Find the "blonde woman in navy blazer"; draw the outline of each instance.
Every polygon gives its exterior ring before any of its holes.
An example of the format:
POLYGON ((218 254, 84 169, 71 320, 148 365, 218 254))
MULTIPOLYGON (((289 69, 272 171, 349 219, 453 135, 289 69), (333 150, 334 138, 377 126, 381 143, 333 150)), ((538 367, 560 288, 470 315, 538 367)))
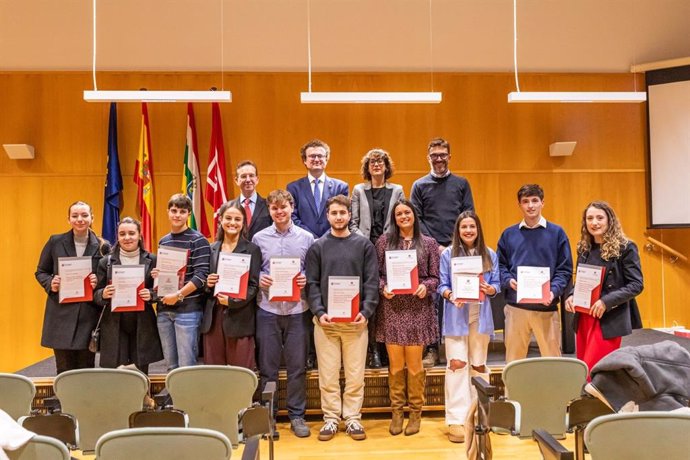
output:
POLYGON ((68 222, 72 228, 68 232, 51 236, 41 252, 35 275, 36 279, 48 295, 45 308, 41 345, 54 350, 57 374, 73 369, 94 367, 95 354, 88 350, 90 335, 98 321, 100 309, 92 302, 59 303, 60 278, 58 274, 58 258, 83 256, 92 258, 92 272, 90 279, 92 287, 96 286, 97 279, 96 274, 98 264, 101 258, 110 252, 109 244, 97 236, 90 228, 93 218, 91 206, 78 200, 68 208, 68 222))

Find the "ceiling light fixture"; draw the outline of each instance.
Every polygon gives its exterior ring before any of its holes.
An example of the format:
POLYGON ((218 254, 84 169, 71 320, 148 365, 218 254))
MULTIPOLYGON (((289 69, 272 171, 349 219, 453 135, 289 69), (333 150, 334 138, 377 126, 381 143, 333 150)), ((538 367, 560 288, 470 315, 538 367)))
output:
MULTIPOLYGON (((197 91, 175 90, 155 91, 141 90, 137 91, 125 90, 111 90, 99 91, 97 87, 96 74, 96 61, 97 49, 96 45, 97 27, 96 17, 97 0, 93 0, 93 37, 92 68, 93 90, 83 90, 83 97, 86 102, 180 102, 232 102, 232 95, 230 91, 216 91, 214 87, 208 91, 197 91)), ((224 69, 223 58, 223 2, 221 2, 221 81, 223 81, 224 69)))
POLYGON ((517 56, 517 0, 513 0, 513 48, 514 68, 516 91, 508 93, 508 103, 640 103, 647 101, 647 93, 635 91, 631 92, 521 92, 519 84, 517 56))
MULTIPOLYGON (((442 92, 320 92, 312 91, 311 21, 311 0, 307 1, 307 36, 308 66, 308 92, 300 92, 300 100, 302 104, 321 104, 325 103, 346 104, 427 104, 440 103, 442 100, 442 92)), ((432 83, 433 90, 433 58, 431 0, 429 0, 429 36, 432 83)))

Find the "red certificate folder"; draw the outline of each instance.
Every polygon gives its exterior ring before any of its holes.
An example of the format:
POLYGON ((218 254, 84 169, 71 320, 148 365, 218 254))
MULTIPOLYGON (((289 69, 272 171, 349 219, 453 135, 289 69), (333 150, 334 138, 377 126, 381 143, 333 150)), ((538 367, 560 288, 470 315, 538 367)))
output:
MULTIPOLYGON (((599 300, 601 296, 601 292, 606 271, 605 267, 601 267, 601 276, 599 282, 595 288, 591 291, 590 308, 582 306, 574 305, 574 310, 581 313, 590 314, 591 306, 592 305, 599 300)), ((577 278, 576 281, 577 284, 577 278)))
POLYGON ((90 282, 89 278, 90 274, 84 278, 84 296, 78 297, 65 298, 59 303, 65 304, 65 303, 88 302, 93 300, 93 289, 90 282))
POLYGON ((113 309, 112 311, 116 313, 123 312, 144 311, 145 307, 145 301, 139 297, 138 292, 145 288, 143 281, 136 289, 137 293, 136 301, 136 305, 132 306, 120 306, 113 309))
MULTIPOLYGON (((548 279, 544 281, 542 285, 541 294, 542 294, 540 298, 521 298, 517 299, 517 303, 526 303, 537 304, 547 302, 549 301, 551 289, 550 288, 550 282, 551 278, 550 275, 550 271, 548 267, 533 267, 544 271, 549 270, 549 274, 548 279)), ((521 269, 518 267, 518 271, 521 269)), ((544 274, 541 271, 540 274, 544 274)))
POLYGON ((297 279, 301 273, 297 272, 293 278, 292 283, 292 296, 275 296, 268 299, 272 302, 275 301, 281 301, 296 302, 300 300, 301 296, 301 291, 297 283, 297 279))
POLYGON ((249 272, 245 272, 240 278, 239 285, 239 293, 231 293, 221 292, 222 294, 226 295, 230 298, 246 300, 247 296, 247 291, 249 275, 249 272))
POLYGON ((330 318, 332 322, 353 322, 358 314, 359 312, 360 295, 358 292, 351 301, 351 317, 332 317, 330 318))
POLYGON ((409 289, 393 289, 391 292, 395 294, 414 294, 419 286, 418 271, 418 267, 419 266, 415 265, 410 272, 411 286, 409 289))
MULTIPOLYGON (((454 300, 458 300, 464 303, 469 302, 482 302, 485 300, 485 296, 484 292, 480 289, 478 298, 468 299, 470 298, 457 298, 454 300)), ((483 274, 478 274, 479 280, 480 285, 484 280, 483 274)))

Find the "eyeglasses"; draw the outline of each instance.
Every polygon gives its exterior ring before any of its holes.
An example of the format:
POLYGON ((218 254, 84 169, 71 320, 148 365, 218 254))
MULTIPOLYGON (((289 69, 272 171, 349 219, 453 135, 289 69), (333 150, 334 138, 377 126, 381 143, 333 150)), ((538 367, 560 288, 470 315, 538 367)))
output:
POLYGON ((444 160, 448 158, 450 154, 446 153, 433 153, 428 155, 430 159, 435 160, 440 159, 444 160))
POLYGON ((307 158, 311 160, 322 160, 326 158, 326 156, 321 154, 309 154, 311 155, 307 155, 307 158))
POLYGON ((385 160, 381 158, 377 158, 379 159, 371 159, 369 160, 369 164, 385 164, 385 160))

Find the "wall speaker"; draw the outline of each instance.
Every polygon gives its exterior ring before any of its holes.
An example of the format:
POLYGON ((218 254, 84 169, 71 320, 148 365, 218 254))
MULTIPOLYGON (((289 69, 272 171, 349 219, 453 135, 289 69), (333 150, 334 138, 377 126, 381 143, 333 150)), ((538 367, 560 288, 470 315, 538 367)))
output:
POLYGON ((572 155, 577 143, 575 140, 570 142, 557 142, 550 144, 549 149, 549 153, 551 157, 560 156, 570 156, 572 155))
POLYGON ((32 145, 24 144, 3 144, 4 149, 10 159, 34 159, 35 155, 34 148, 32 145))

